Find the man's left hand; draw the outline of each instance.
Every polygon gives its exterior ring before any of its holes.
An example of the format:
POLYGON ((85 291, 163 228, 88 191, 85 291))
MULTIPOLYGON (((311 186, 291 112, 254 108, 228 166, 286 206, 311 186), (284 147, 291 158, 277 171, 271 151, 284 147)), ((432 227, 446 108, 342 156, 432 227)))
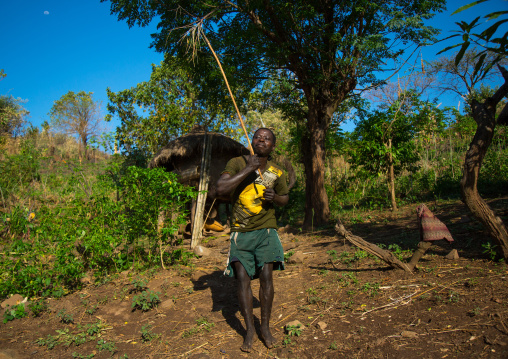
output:
POLYGON ((265 188, 264 193, 264 200, 268 202, 273 202, 274 199, 276 194, 273 188, 265 188))

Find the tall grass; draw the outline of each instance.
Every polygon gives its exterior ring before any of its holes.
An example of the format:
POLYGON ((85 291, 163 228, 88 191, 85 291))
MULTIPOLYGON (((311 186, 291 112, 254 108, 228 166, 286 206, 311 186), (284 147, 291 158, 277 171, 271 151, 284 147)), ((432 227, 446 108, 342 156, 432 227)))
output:
MULTIPOLYGON (((439 199, 460 197, 460 182, 465 154, 469 146, 469 140, 461 137, 457 134, 449 132, 440 137, 436 137, 427 142, 421 141, 419 144, 421 159, 418 164, 419 170, 415 172, 405 172, 396 179, 396 191, 398 204, 406 204, 439 199)), ((327 188, 332 213, 336 215, 345 211, 357 209, 381 209, 390 207, 385 175, 373 176, 360 169, 353 171, 346 165, 342 166, 330 166, 330 176, 328 177, 327 188)), ((508 194, 508 131, 504 128, 499 128, 483 162, 479 178, 478 189, 481 194, 488 197, 494 197, 508 194)))

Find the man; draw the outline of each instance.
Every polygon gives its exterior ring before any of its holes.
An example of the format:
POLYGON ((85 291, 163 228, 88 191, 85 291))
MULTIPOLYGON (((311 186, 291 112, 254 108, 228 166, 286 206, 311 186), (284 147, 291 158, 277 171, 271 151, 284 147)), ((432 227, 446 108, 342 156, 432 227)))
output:
POLYGON ((247 332, 241 350, 247 352, 251 352, 255 331, 253 313, 253 297, 250 283, 252 279, 259 277, 260 281, 259 299, 261 304, 261 333, 262 339, 268 348, 272 348, 275 340, 270 331, 269 324, 274 294, 272 274, 274 269, 284 270, 283 251, 276 229, 277 225, 273 204, 283 206, 287 204, 289 199, 285 173, 276 164, 269 160, 269 156, 275 147, 276 137, 270 129, 260 128, 255 133, 252 140, 254 155, 237 157, 230 160, 217 183, 217 191, 219 195, 231 194, 233 206, 231 218, 231 244, 228 264, 225 274, 236 277, 238 282, 238 298, 242 314, 244 318, 247 332))

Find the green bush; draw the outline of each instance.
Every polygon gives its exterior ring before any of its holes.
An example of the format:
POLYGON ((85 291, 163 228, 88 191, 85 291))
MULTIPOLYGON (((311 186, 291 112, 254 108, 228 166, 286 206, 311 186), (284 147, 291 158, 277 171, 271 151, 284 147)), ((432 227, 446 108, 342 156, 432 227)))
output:
POLYGON ((14 306, 13 306, 6 309, 4 313, 4 317, 3 322, 4 324, 11 320, 18 319, 22 318, 27 316, 27 312, 25 310, 25 305, 23 304, 19 304, 14 306))
POLYGON ((0 153, 0 158, 3 157, 0 161, 0 199, 4 205, 8 202, 10 195, 22 188, 34 180, 40 180, 40 176, 39 172, 40 166, 40 153, 35 146, 35 140, 29 137, 21 141, 20 154, 8 155, 6 152, 0 153))
MULTIPOLYGON (((129 268, 141 269, 160 265, 159 243, 177 244, 176 235, 180 224, 186 221, 186 205, 195 195, 195 191, 180 184, 175 174, 166 172, 162 169, 148 169, 133 167, 123 168, 115 162, 101 175, 95 178, 84 176, 87 170, 77 164, 62 164, 62 171, 67 171, 57 189, 52 189, 59 199, 57 205, 39 197, 40 206, 34 211, 19 205, 0 216, 0 232, 10 234, 2 237, 3 251, 9 255, 0 256, 0 298, 17 292, 27 296, 61 296, 80 286, 80 280, 86 271, 91 271, 98 277, 129 268), (179 215, 168 216, 158 229, 158 218, 161 211, 179 215)), ((172 252, 166 250, 164 258, 172 263, 187 261, 190 257, 178 247, 172 252)))

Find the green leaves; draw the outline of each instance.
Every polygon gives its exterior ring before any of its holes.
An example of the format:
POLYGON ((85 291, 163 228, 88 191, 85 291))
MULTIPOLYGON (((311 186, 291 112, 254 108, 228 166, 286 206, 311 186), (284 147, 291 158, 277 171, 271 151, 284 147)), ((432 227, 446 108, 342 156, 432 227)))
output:
POLYGON ((401 98, 385 110, 378 110, 368 113, 362 114, 361 119, 352 135, 352 143, 347 152, 351 156, 350 163, 355 168, 362 167, 373 175, 385 174, 389 165, 389 154, 393 160, 395 172, 399 173, 404 169, 413 169, 419 157, 415 142, 415 138, 437 129, 442 119, 442 113, 433 104, 419 100, 412 91, 407 91, 401 98))
MULTIPOLYGON (((159 243, 170 244, 178 243, 176 235, 179 225, 186 221, 186 203, 195 196, 195 191, 180 184, 175 174, 166 172, 162 169, 150 169, 130 167, 125 168, 114 162, 107 170, 106 174, 93 178, 86 188, 90 190, 89 197, 80 195, 84 188, 76 183, 76 179, 85 179, 84 169, 76 167, 71 171, 66 167, 67 177, 58 181, 44 178, 45 188, 60 199, 58 205, 47 204, 47 199, 32 198, 33 202, 41 202, 36 212, 18 205, 0 219, 1 238, 10 240, 1 242, 4 253, 10 253, 0 257, 0 298, 13 293, 20 293, 26 296, 61 296, 82 285, 80 280, 86 271, 91 271, 99 278, 109 273, 133 267, 140 268, 148 266, 160 265, 159 243), (159 221, 161 210, 172 214, 159 221)), ((170 263, 190 260, 187 252, 176 250, 163 253, 163 259, 170 263)))
POLYGON ((203 99, 204 95, 199 81, 191 80, 192 65, 167 55, 165 59, 159 66, 152 65, 152 73, 149 80, 138 84, 132 88, 123 90, 115 93, 107 89, 109 99, 107 121, 116 116, 120 119, 121 125, 116 132, 116 136, 127 154, 132 155, 139 154, 147 158, 151 157, 173 139, 190 131, 194 124, 206 125, 211 129, 221 129, 233 120, 228 107, 222 106, 222 102, 207 102, 203 99))
POLYGON ((27 312, 25 310, 25 304, 23 303, 24 304, 20 304, 9 307, 5 309, 3 322, 4 324, 15 319, 19 319, 24 317, 27 316, 27 312))
POLYGON ((24 108, 22 104, 24 101, 19 98, 14 98, 13 96, 1 95, 0 98, 0 136, 12 136, 12 137, 20 135, 27 124, 26 118, 30 113, 24 108))
POLYGON ((137 295, 133 296, 132 306, 133 310, 135 309, 139 309, 145 312, 150 310, 154 308, 161 302, 159 298, 160 292, 154 292, 151 290, 146 290, 137 295))
POLYGON ((185 205, 195 196, 195 191, 179 183, 177 177, 174 173, 168 173, 163 168, 147 169, 135 167, 128 167, 125 174, 120 181, 120 187, 125 205, 129 210, 129 215, 125 220, 124 224, 126 227, 128 241, 131 242, 136 238, 140 236, 146 236, 153 238, 158 236, 158 217, 160 212, 168 211, 170 213, 180 214, 176 219, 166 218, 162 230, 166 237, 174 237, 179 225, 184 223, 184 217, 186 213, 185 205))
POLYGON ((464 5, 460 7, 451 14, 454 15, 470 8, 481 3, 488 1, 489 0, 478 0, 466 5, 464 5))
MULTIPOLYGON (((457 33, 448 37, 440 41, 448 40, 462 35, 462 42, 445 48, 437 53, 440 54, 460 46, 460 50, 455 57, 455 66, 459 65, 468 49, 472 45, 481 49, 478 53, 478 61, 475 67, 475 74, 481 73, 481 78, 484 78, 490 69, 504 57, 506 57, 508 46, 508 32, 501 34, 497 37, 493 37, 502 25, 508 22, 508 19, 501 19, 489 26, 481 32, 473 32, 473 30, 479 27, 483 27, 487 22, 497 19, 501 16, 508 15, 508 11, 495 11, 482 17, 487 20, 480 23, 480 17, 477 17, 472 21, 468 23, 464 21, 456 22, 460 30, 453 31, 457 33), (491 62, 485 64, 486 55, 489 53, 499 54, 491 62)), ((457 9, 452 15, 457 14, 489 0, 478 0, 457 9)))

